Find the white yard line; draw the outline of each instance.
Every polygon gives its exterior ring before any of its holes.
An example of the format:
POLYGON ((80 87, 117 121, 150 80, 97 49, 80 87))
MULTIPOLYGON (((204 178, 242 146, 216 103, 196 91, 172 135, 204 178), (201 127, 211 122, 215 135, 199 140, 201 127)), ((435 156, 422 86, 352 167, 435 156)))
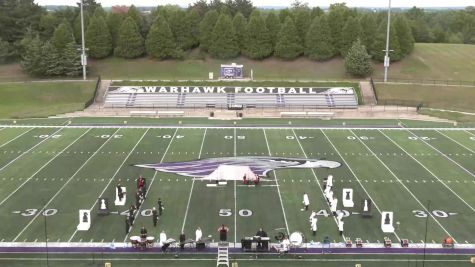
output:
MULTIPOLYGON (((237 201, 237 189, 236 180, 234 180, 234 243, 238 242, 237 241, 237 201)), ((234 137, 233 135, 234 143, 234 157, 236 157, 237 153, 237 141, 236 128, 234 128, 234 137)))
POLYGON ((63 185, 49 201, 45 204, 22 230, 13 240, 14 243, 21 235, 33 222, 36 218, 42 214, 44 209, 49 205, 50 205, 55 198, 55 197, 59 195, 62 191, 69 183, 79 172, 97 153, 103 146, 109 142, 112 138, 119 130, 118 128, 94 153, 83 163, 80 167, 63 185))
POLYGON ((470 152, 475 154, 475 151, 467 147, 456 140, 450 137, 438 130, 435 130, 439 133, 445 137, 456 143, 469 151, 470 151, 470 152))
POLYGON ((428 214, 432 217, 435 222, 444 230, 447 235, 452 237, 455 243, 457 243, 457 241, 453 237, 433 215, 419 200, 404 184, 399 178, 372 150, 351 130, 350 131, 354 137, 355 136, 357 140, 359 140, 360 143, 364 145, 367 150, 386 168, 396 180, 400 183, 428 214))
POLYGON ((475 136, 475 134, 467 130, 462 130, 465 132, 471 135, 471 136, 475 136))
POLYGON ((9 162, 1 168, 0 167, 0 172, 2 171, 11 164, 13 163, 20 158, 35 148, 40 145, 47 140, 50 140, 53 135, 54 135, 63 129, 63 128, 58 129, 58 130, 51 134, 49 134, 49 136, 38 143, 26 151, 25 151, 22 153, 17 157, 9 162))
MULTIPOLYGON (((195 180, 193 177, 189 196, 188 200, 184 217, 182 225, 181 231, 183 234, 185 226, 188 212, 190 203, 191 201, 192 194, 194 187, 195 180)), ((205 129, 201 145, 199 152, 198 159, 201 159, 201 157, 203 146, 204 144, 207 131, 207 129, 205 129)))
MULTIPOLYGON (((127 160, 139 144, 148 132, 150 129, 148 128, 134 146, 129 152, 117 169, 116 171, 109 180, 109 181, 94 202, 94 203, 89 210, 92 211, 97 203, 98 203, 98 200, 104 193, 106 191, 113 180, 127 160)), ((68 240, 68 242, 71 242, 77 232, 77 228, 68 240)), ((112 136, 116 135, 115 134, 111 135, 112 136)))
POLYGON ((340 125, 336 125, 332 127, 324 126, 317 126, 313 127, 309 126, 263 126, 255 125, 239 126, 235 125, 231 126, 203 126, 199 125, 193 126, 178 126, 176 125, 172 126, 162 125, 164 126, 156 125, 142 125, 144 126, 136 125, 89 125, 85 124, 83 125, 69 125, 65 126, 57 125, 0 125, 0 127, 11 128, 89 128, 114 129, 118 128, 131 129, 173 129, 177 128, 190 129, 230 129, 234 128, 239 129, 281 129, 286 130, 290 129, 307 130, 357 130, 388 130, 386 129, 403 131, 408 130, 448 130, 450 131, 467 130, 475 131, 475 128, 471 127, 465 128, 448 127, 444 128, 439 127, 433 128, 419 128, 421 127, 407 128, 398 127, 395 125, 389 125, 392 127, 373 127, 363 126, 359 127, 355 126, 351 127, 344 127, 340 125))
MULTIPOLYGON (((135 216, 133 222, 131 227, 130 225, 129 231, 126 235, 123 242, 125 243, 126 242, 129 235, 132 232, 133 226, 135 223, 135 221, 138 217, 140 213, 141 208, 144 206, 144 203, 142 203, 137 211, 137 216, 135 216)), ((162 157, 160 161, 160 163, 162 163, 175 137, 178 130, 178 128, 177 128, 174 133, 165 151, 162 155, 162 157)), ((149 188, 146 192, 145 199, 147 199, 148 193, 152 190, 150 190, 152 185, 155 180, 158 171, 155 171, 150 184, 148 188, 149 188)))
MULTIPOLYGON (((27 133, 33 130, 35 128, 31 128, 31 129, 24 132, 19 135, 18 135, 12 139, 8 141, 1 145, 0 144, 0 148, 1 148, 6 145, 22 136, 27 133)), ((5 129, 7 128, 4 128, 1 130, 5 129)))
MULTIPOLYGON (((425 143, 425 144, 433 149, 455 164, 458 166, 473 177, 475 177, 475 174, 468 170, 450 157, 444 153, 437 149, 437 148, 430 144, 426 141, 421 138, 418 138, 418 140, 419 140, 425 143)), ((408 132, 414 136, 415 137, 419 137, 411 131, 409 130, 406 131, 408 132)))
POLYGON ((470 205, 462 198, 448 186, 436 175, 431 171, 424 165, 422 163, 409 153, 396 142, 388 136, 382 131, 380 131, 384 136, 403 151, 410 157, 415 161, 427 171, 441 183, 457 197, 464 203, 473 211, 475 211, 475 209, 470 205))
MULTIPOLYGON (((283 201, 281 195, 280 188, 277 175, 275 171, 276 170, 273 170, 274 178, 275 176, 276 185, 281 206, 284 218, 285 226, 286 226, 287 234, 290 234, 288 223, 286 216, 285 207, 284 209, 283 201)), ((267 147, 268 153, 269 156, 273 156, 272 155, 265 130, 263 128, 263 131, 267 147)))
MULTIPOLYGON (((347 162, 340 152, 333 143, 323 130, 321 130, 321 131, 330 144, 340 157, 348 168, 352 174, 363 190, 369 198, 373 204, 380 214, 381 216, 382 212, 381 210, 378 206, 369 193, 363 185, 360 180, 356 174, 347 162)), ((399 241, 401 240, 396 232, 394 232, 394 234, 399 241)))
POLYGON ((20 189, 35 176, 41 171, 50 163, 59 156, 70 147, 74 144, 92 129, 89 129, 86 131, 71 143, 66 147, 58 153, 41 167, 33 174, 20 185, 4 199, 0 202, 0 206, 4 203, 13 195, 20 189))

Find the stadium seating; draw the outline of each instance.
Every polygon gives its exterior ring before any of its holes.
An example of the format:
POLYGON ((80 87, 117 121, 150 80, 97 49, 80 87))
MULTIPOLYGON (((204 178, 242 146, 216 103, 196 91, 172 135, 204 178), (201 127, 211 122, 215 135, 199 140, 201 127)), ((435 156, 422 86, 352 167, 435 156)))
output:
POLYGON ((225 108, 236 105, 241 105, 245 108, 277 108, 281 107, 290 108, 356 108, 358 104, 355 94, 258 94, 234 93, 221 94, 217 93, 202 94, 186 93, 117 93, 109 92, 106 97, 104 107, 125 108, 131 107, 138 108, 225 108))

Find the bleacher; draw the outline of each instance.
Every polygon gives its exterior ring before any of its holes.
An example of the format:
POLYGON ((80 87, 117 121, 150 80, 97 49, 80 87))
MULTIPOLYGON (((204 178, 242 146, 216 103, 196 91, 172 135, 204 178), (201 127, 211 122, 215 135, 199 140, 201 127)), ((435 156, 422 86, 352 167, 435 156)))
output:
POLYGON ((200 108, 225 108, 236 105, 241 105, 245 108, 345 108, 356 108, 358 104, 355 93, 342 93, 302 94, 267 94, 245 93, 141 93, 132 93, 116 92, 112 91, 107 94, 104 106, 116 108, 200 108))

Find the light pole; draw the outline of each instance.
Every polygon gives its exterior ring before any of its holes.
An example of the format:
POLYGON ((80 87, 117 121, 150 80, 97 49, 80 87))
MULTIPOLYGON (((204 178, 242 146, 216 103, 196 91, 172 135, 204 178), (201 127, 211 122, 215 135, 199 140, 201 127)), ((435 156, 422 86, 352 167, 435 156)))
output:
POLYGON ((387 78, 388 70, 390 63, 389 52, 390 52, 389 48, 390 34, 390 30, 391 12, 391 0, 389 0, 389 5, 388 9, 387 28, 386 45, 384 61, 384 66, 385 70, 384 75, 384 82, 387 82, 387 78))
POLYGON ((87 79, 86 75, 87 57, 85 53, 85 46, 84 29, 84 25, 83 6, 83 0, 81 0, 80 5, 81 24, 81 31, 82 45, 81 52, 82 50, 81 59, 81 63, 83 67, 83 80, 85 80, 87 79))

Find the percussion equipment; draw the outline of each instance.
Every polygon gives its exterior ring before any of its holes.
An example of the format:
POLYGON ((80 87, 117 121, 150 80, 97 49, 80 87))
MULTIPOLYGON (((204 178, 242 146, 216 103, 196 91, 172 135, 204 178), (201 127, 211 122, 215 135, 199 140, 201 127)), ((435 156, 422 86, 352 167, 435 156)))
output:
POLYGON ((140 237, 138 236, 131 236, 130 239, 132 246, 132 247, 137 248, 140 240, 140 237))
POLYGON ((138 244, 139 246, 142 250, 146 248, 147 244, 147 239, 145 238, 140 238, 140 241, 139 239, 138 244))
POLYGON ((155 238, 150 236, 146 238, 147 246, 148 247, 153 247, 153 243, 155 242, 155 238))
POLYGON ((303 243, 304 239, 304 237, 302 233, 300 232, 293 232, 290 236, 289 240, 293 246, 299 246, 303 243))
POLYGON ((165 243, 170 244, 176 243, 178 241, 174 240, 176 239, 170 238, 166 240, 165 243))

